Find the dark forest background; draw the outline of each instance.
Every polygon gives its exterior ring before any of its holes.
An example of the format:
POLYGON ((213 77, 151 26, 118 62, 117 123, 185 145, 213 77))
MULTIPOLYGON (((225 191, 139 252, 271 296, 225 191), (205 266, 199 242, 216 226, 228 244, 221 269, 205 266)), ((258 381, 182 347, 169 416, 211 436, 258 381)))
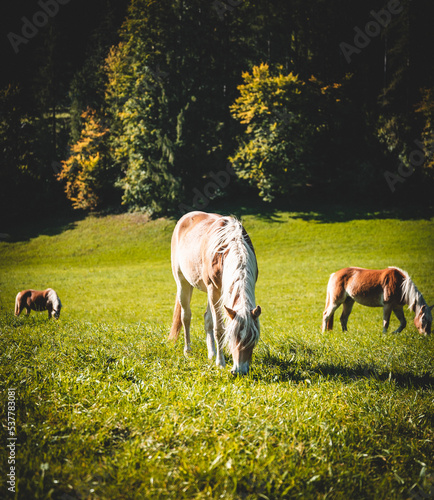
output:
POLYGON ((152 0, 18 0, 2 2, 0 24, 2 68, 0 79, 0 212, 18 217, 74 207, 86 210, 142 210, 157 215, 206 208, 211 199, 241 197, 272 202, 292 199, 354 202, 380 200, 387 204, 416 203, 422 206, 431 204, 434 173, 434 17, 431 0, 354 1, 342 0, 186 0, 182 1, 152 0))

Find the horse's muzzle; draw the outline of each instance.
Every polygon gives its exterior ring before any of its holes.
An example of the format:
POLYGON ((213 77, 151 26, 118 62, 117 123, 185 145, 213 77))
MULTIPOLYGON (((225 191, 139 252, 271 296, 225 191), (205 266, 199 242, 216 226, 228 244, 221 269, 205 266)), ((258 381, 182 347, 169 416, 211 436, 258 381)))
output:
POLYGON ((231 373, 234 377, 239 376, 244 376, 248 374, 249 370, 249 363, 247 362, 245 363, 243 363, 239 366, 235 367, 235 366, 231 369, 231 373))

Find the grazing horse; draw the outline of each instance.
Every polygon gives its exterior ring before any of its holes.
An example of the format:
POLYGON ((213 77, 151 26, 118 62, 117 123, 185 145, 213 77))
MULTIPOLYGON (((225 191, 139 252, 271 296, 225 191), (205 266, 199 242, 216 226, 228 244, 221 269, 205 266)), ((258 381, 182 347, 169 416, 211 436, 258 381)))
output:
POLYGON ((172 272, 177 285, 177 292, 172 325, 169 339, 177 340, 182 325, 184 329, 184 353, 190 352, 190 330, 191 314, 190 303, 194 287, 208 294, 208 305, 204 316, 209 360, 216 356, 216 366, 225 367, 225 359, 222 351, 224 346, 228 347, 233 357, 232 375, 247 374, 253 350, 259 338, 260 330, 258 318, 261 312, 260 306, 255 306, 255 285, 258 274, 257 261, 251 240, 239 221, 235 218, 195 211, 185 214, 178 222, 173 233, 171 247, 172 272))
POLYGON ((29 316, 31 310, 38 311, 48 310, 48 318, 54 317, 55 319, 59 318, 62 305, 57 293, 53 289, 49 288, 43 291, 29 290, 25 290, 18 293, 16 297, 15 306, 15 316, 19 316, 23 309, 26 309, 26 316, 29 316))
POLYGON ((399 327, 392 333, 399 333, 405 328, 406 322, 403 307, 406 303, 415 314, 414 322, 421 335, 428 335, 431 331, 432 317, 431 310, 434 306, 428 307, 422 295, 406 272, 396 267, 391 267, 381 270, 372 270, 353 267, 338 270, 330 276, 327 288, 326 306, 323 315, 322 331, 333 329, 333 316, 336 309, 343 303, 343 310, 340 319, 343 331, 347 331, 347 321, 355 302, 370 307, 383 307, 383 333, 387 331, 392 310, 400 321, 399 327))

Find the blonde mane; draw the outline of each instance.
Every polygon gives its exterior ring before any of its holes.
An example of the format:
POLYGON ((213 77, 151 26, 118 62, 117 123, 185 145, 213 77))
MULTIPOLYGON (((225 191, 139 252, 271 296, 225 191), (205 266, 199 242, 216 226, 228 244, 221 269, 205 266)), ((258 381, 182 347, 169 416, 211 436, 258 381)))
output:
POLYGON ((50 288, 46 290, 47 294, 47 304, 51 304, 52 309, 51 310, 51 316, 57 319, 59 318, 60 312, 62 305, 60 300, 57 294, 53 289, 50 288))
POLYGON ((255 306, 255 285, 258 271, 255 253, 246 238, 240 221, 232 217, 223 217, 224 225, 216 226, 210 239, 209 250, 212 255, 219 253, 223 254, 222 291, 220 302, 221 307, 226 306, 232 308, 237 312, 235 318, 226 325, 224 337, 224 344, 231 347, 242 344, 246 347, 256 344, 259 338, 259 328, 250 313, 255 306), (246 339, 248 332, 252 332, 251 339, 246 339))
POLYGON ((48 299, 51 303, 54 309, 57 310, 59 309, 59 305, 61 308, 61 303, 59 298, 57 294, 53 289, 49 288, 48 290, 47 288, 47 297, 48 299))
POLYGON ((414 283, 407 272, 397 267, 391 266, 390 269, 395 269, 401 273, 404 277, 401 287, 402 291, 402 301, 408 305, 409 309, 413 311, 417 315, 421 307, 425 305, 427 310, 427 317, 432 321, 431 313, 429 308, 423 296, 414 283))

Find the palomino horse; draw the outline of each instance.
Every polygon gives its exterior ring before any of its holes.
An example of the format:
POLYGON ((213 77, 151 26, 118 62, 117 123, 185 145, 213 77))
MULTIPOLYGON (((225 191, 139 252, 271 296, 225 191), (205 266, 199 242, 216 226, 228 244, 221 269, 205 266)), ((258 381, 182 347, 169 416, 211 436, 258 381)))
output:
POLYGON ((31 310, 38 311, 48 310, 48 318, 54 317, 55 319, 59 318, 62 305, 57 293, 53 289, 49 288, 43 291, 27 290, 19 292, 16 297, 15 306, 15 316, 19 316, 23 309, 26 309, 26 316, 29 316, 31 310))
POLYGON ((406 272, 393 266, 383 270, 371 270, 354 267, 338 270, 330 276, 327 288, 326 306, 323 315, 323 321, 322 330, 333 330, 333 316, 336 309, 343 303, 343 310, 340 319, 343 331, 347 331, 347 322, 355 301, 369 307, 383 307, 383 333, 387 331, 392 310, 400 321, 399 327, 392 333, 399 333, 405 328, 406 322, 403 307, 406 303, 415 314, 414 322, 420 333, 427 336, 431 331, 432 317, 431 310, 434 306, 428 307, 422 295, 406 272))
POLYGON ((216 354, 216 365, 224 368, 225 360, 222 350, 224 346, 228 347, 233 357, 232 375, 248 373, 253 350, 259 338, 260 330, 258 318, 261 312, 260 306, 255 306, 255 287, 258 271, 255 253, 250 239, 240 222, 235 218, 195 211, 185 214, 178 222, 173 233, 171 247, 172 270, 177 286, 177 293, 173 317, 173 322, 169 339, 177 340, 182 325, 185 339, 184 353, 190 352, 190 329, 191 315, 190 302, 194 287, 208 294, 208 305, 204 316, 209 360, 216 354), (226 313, 226 324, 224 320, 223 306, 226 313))

